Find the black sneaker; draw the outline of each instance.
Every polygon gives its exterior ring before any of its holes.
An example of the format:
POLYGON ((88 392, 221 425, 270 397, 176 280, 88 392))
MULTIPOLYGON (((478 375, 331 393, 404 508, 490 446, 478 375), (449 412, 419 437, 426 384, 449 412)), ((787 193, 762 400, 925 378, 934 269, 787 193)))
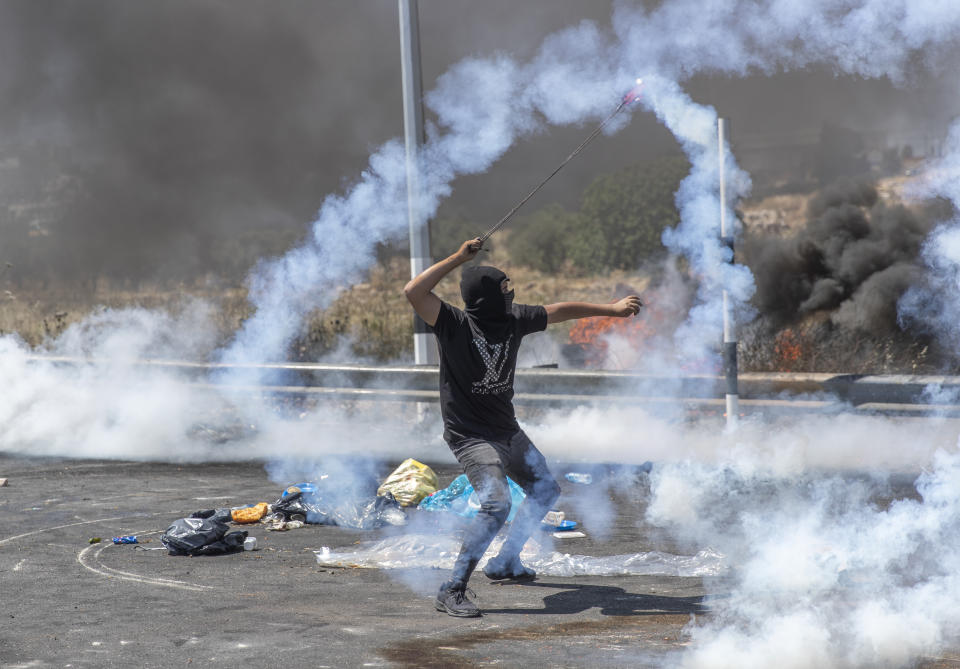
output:
POLYGON ((467 592, 475 598, 475 593, 467 587, 465 583, 457 583, 449 580, 440 587, 434 607, 439 611, 444 612, 451 616, 458 617, 481 617, 481 612, 474 602, 467 598, 467 592))
POLYGON ((536 578, 536 573, 534 570, 524 566, 518 557, 508 560, 501 560, 496 557, 489 560, 483 570, 484 574, 491 580, 504 580, 529 581, 536 578))

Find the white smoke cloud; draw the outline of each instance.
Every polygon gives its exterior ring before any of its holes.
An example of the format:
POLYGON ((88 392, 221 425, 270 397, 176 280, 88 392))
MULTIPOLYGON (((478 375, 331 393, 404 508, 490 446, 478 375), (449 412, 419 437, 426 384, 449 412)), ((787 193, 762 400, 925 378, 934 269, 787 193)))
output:
MULTIPOLYGON (((690 542, 714 547, 729 557, 738 570, 728 598, 715 600, 710 620, 689 629, 694 643, 680 661, 686 667, 900 667, 940 648, 958 622, 960 464, 950 423, 891 421, 845 416, 772 425, 746 422, 736 434, 720 434, 652 418, 635 410, 583 412, 530 429, 532 435, 550 456, 654 463, 647 520, 690 542), (931 468, 916 484, 921 498, 878 503, 884 476, 855 483, 835 471, 849 466, 874 472, 914 469, 928 462, 931 468)), ((670 250, 685 256, 700 283, 698 298, 677 335, 677 347, 687 359, 713 355, 720 331, 719 289, 724 286, 741 309, 752 293, 752 278, 718 241, 716 111, 691 99, 682 84, 697 74, 741 75, 824 65, 842 73, 909 83, 913 70, 940 68, 956 55, 960 4, 931 0, 668 0, 652 11, 624 2, 617 6, 610 34, 593 23, 582 24, 550 37, 528 64, 502 56, 469 59, 451 68, 426 99, 435 117, 423 155, 423 211, 430 216, 460 175, 484 171, 521 137, 550 124, 590 123, 606 116, 638 75, 647 82, 642 104, 672 132, 693 166, 676 196, 682 223, 663 237, 670 250)), ((138 356, 188 355, 209 345, 203 319, 180 321, 136 311, 92 317, 49 347, 53 353, 103 357, 110 361, 69 368, 28 360, 30 351, 11 337, 0 338, 0 366, 7 400, 0 407, 0 446, 4 451, 95 457, 135 457, 191 460, 248 457, 310 457, 315 450, 364 449, 381 442, 412 455, 424 452, 417 444, 355 426, 392 423, 361 414, 341 422, 336 411, 317 412, 298 422, 274 416, 256 401, 194 391, 187 381, 172 374, 134 369, 128 361, 138 356), (186 436, 203 415, 239 407, 241 423, 256 417, 257 433, 224 451, 186 436)), ((373 263, 375 243, 398 238, 405 232, 405 150, 394 140, 373 153, 368 167, 343 194, 326 197, 304 245, 260 265, 250 278, 250 298, 256 310, 218 357, 225 362, 280 361, 307 313, 330 302, 373 263)), ((958 342, 960 238, 952 221, 932 237, 924 257, 940 278, 906 303, 913 317, 925 319, 958 342)), ((957 202, 960 128, 951 133, 935 191, 957 202)), ((730 207, 749 190, 749 180, 729 158, 730 207)), ((319 466, 309 463, 277 471, 277 478, 311 474, 319 466)), ((256 383, 261 374, 248 370, 226 380, 256 383)))
MULTIPOLYGON (((956 420, 888 418, 842 414, 743 420, 735 432, 724 431, 718 420, 693 423, 664 419, 659 411, 583 409, 549 415, 525 428, 547 455, 564 462, 653 463, 643 519, 681 543, 689 553, 707 549, 722 553, 731 573, 716 582, 707 581, 711 614, 688 626, 691 644, 681 658, 668 665, 695 668, 766 667, 783 664, 793 667, 900 667, 942 651, 960 617, 955 608, 957 589, 960 459, 956 420), (923 470, 913 491, 905 488, 915 472, 923 470)), ((571 497, 560 501, 595 534, 613 522, 615 510, 601 506, 570 509, 571 497)), ((593 496, 606 499, 617 489, 618 481, 594 477, 593 496)))
MULTIPOLYGON (((898 303, 899 320, 930 331, 954 349, 960 342, 960 321, 956 318, 960 311, 960 219, 955 218, 942 224, 928 235, 922 250, 922 255, 929 269, 923 281, 909 288, 898 303)), ((946 198, 957 206, 960 196, 960 122, 956 122, 951 128, 944 147, 944 157, 935 164, 924 181, 916 186, 913 195, 946 198)))
POLYGON ((668 524, 698 543, 706 542, 730 558, 733 566, 728 598, 714 602, 715 613, 703 623, 687 628, 694 642, 681 667, 765 667, 776 663, 799 667, 905 667, 925 655, 936 654, 950 638, 959 617, 952 603, 957 593, 955 529, 960 518, 955 495, 960 457, 955 446, 934 453, 931 471, 920 478, 916 487, 922 499, 897 499, 887 505, 880 499, 886 491, 882 480, 854 479, 831 472, 811 472, 801 478, 784 478, 731 461, 722 470, 690 464, 668 465, 654 472, 648 519, 655 524, 668 524))
MULTIPOLYGON (((268 461, 278 458, 309 460, 354 451, 386 460, 407 457, 415 449, 423 458, 452 459, 435 429, 430 440, 409 427, 416 417, 416 408, 397 405, 395 411, 375 406, 330 406, 278 409, 276 400, 247 389, 211 385, 202 373, 166 361, 202 359, 214 349, 217 338, 209 305, 193 300, 175 314, 141 309, 103 310, 70 327, 59 337, 34 351, 14 336, 0 336, 0 378, 4 386, 4 401, 0 403, 0 452, 47 456, 187 462, 216 461, 268 461)), ((437 426, 436 419, 422 428, 437 426)))
POLYGON ((210 393, 201 392, 163 368, 143 368, 134 363, 147 358, 193 356, 199 351, 211 351, 214 340, 207 307, 198 301, 187 306, 178 317, 142 309, 104 310, 72 326, 40 352, 54 356, 90 360, 77 365, 35 358, 34 352, 12 336, 0 337, 0 377, 4 384, 4 401, 0 405, 0 450, 35 455, 53 455, 82 457, 190 460, 208 457, 208 449, 192 450, 198 445, 183 443, 192 424, 218 412, 224 406, 210 393))
POLYGON ((767 418, 746 417, 736 432, 728 433, 708 421, 703 424, 664 414, 663 409, 643 407, 601 408, 579 407, 569 411, 550 413, 527 424, 525 429, 541 450, 557 460, 565 462, 587 461, 632 464, 694 462, 716 468, 735 461, 741 466, 760 469, 779 477, 787 478, 818 470, 845 471, 863 470, 911 474, 932 465, 935 452, 955 446, 959 425, 954 419, 890 417, 839 413, 843 406, 836 404, 837 413, 793 415, 767 418))

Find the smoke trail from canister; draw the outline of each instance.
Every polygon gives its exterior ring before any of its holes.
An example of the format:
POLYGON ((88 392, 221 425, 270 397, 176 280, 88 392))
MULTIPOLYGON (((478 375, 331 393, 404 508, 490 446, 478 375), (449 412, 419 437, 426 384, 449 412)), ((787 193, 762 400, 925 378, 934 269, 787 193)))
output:
MULTIPOLYGON (((677 198, 683 222, 663 240, 671 249, 686 256, 703 282, 701 300, 679 335, 688 356, 703 346, 718 322, 713 302, 719 285, 726 285, 740 306, 752 291, 749 275, 742 267, 726 265, 724 247, 715 242, 716 186, 710 130, 716 114, 710 109, 691 102, 679 84, 695 74, 716 73, 735 75, 824 64, 845 73, 907 81, 912 68, 938 66, 948 56, 954 34, 945 28, 960 23, 957 8, 923 3, 869 1, 841 6, 820 0, 787 7, 782 2, 716 2, 709 5, 683 0, 665 3, 651 12, 623 3, 616 10, 613 21, 614 39, 589 22, 548 37, 531 63, 520 64, 505 57, 469 59, 451 68, 425 100, 436 117, 423 152, 423 210, 431 214, 459 175, 484 171, 522 136, 549 124, 574 123, 599 118, 639 74, 648 82, 644 103, 671 129, 694 165, 677 198)), ((330 303, 339 287, 358 277, 371 262, 374 243, 397 238, 403 231, 403 153, 397 143, 388 143, 372 156, 369 167, 346 195, 329 197, 321 208, 308 242, 280 259, 264 263, 251 277, 251 296, 257 310, 222 355, 225 361, 279 359, 307 310, 330 303)), ((732 165, 732 203, 749 188, 746 178, 732 165)))
MULTIPOLYGON (((611 101, 619 100, 618 93, 631 87, 635 77, 618 76, 609 60, 600 56, 607 42, 595 25, 587 24, 546 41, 537 59, 524 67, 505 58, 467 59, 442 76, 425 100, 438 119, 428 130, 429 139, 421 154, 421 208, 428 216, 433 214, 441 199, 449 194, 454 177, 484 171, 524 134, 532 132, 547 123, 569 123, 608 113, 611 101)), ((222 355, 224 362, 245 362, 282 358, 305 313, 314 308, 325 306, 336 297, 337 289, 355 279, 372 263, 375 243, 397 238, 405 229, 405 157, 401 145, 392 141, 373 154, 368 168, 347 195, 328 197, 311 228, 310 241, 279 259, 265 263, 251 276, 251 299, 258 311, 248 320, 222 355)))

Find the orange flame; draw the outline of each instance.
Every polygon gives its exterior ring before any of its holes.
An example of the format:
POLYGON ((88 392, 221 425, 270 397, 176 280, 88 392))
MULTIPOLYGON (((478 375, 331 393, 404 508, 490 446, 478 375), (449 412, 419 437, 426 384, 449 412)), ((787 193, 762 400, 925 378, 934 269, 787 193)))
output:
POLYGON ((796 365, 804 356, 806 346, 800 337, 790 328, 786 328, 777 334, 775 340, 774 350, 779 371, 783 372, 792 371, 796 365))
POLYGON ((656 331, 652 324, 656 319, 656 311, 648 311, 646 306, 641 308, 640 315, 631 318, 599 317, 586 318, 578 320, 569 332, 569 343, 581 345, 585 352, 584 363, 589 367, 598 367, 603 365, 607 358, 609 347, 608 336, 618 336, 627 341, 634 350, 642 350, 648 340, 656 335, 656 331))
POLYGON ((673 359, 680 371, 691 373, 718 373, 721 367, 719 359, 707 358, 697 360, 676 358, 672 339, 676 328, 683 322, 689 306, 673 287, 660 286, 644 291, 644 305, 637 316, 628 318, 602 317, 579 319, 570 330, 569 343, 580 348, 579 361, 588 368, 631 369, 642 367, 644 360, 651 355, 660 360, 673 359), (611 343, 618 340, 627 344, 611 347, 611 343))

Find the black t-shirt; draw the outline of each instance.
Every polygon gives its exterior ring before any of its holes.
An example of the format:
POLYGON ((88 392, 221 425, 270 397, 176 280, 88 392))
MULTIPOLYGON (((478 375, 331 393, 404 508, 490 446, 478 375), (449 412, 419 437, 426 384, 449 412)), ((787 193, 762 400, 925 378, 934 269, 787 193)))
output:
POLYGON ((489 342, 463 311, 443 301, 436 323, 432 329, 437 338, 440 356, 439 374, 441 410, 444 421, 444 437, 450 444, 462 437, 503 438, 519 430, 512 403, 514 374, 520 341, 525 335, 544 330, 547 325, 547 313, 543 306, 513 305, 509 324, 501 341, 489 342))

